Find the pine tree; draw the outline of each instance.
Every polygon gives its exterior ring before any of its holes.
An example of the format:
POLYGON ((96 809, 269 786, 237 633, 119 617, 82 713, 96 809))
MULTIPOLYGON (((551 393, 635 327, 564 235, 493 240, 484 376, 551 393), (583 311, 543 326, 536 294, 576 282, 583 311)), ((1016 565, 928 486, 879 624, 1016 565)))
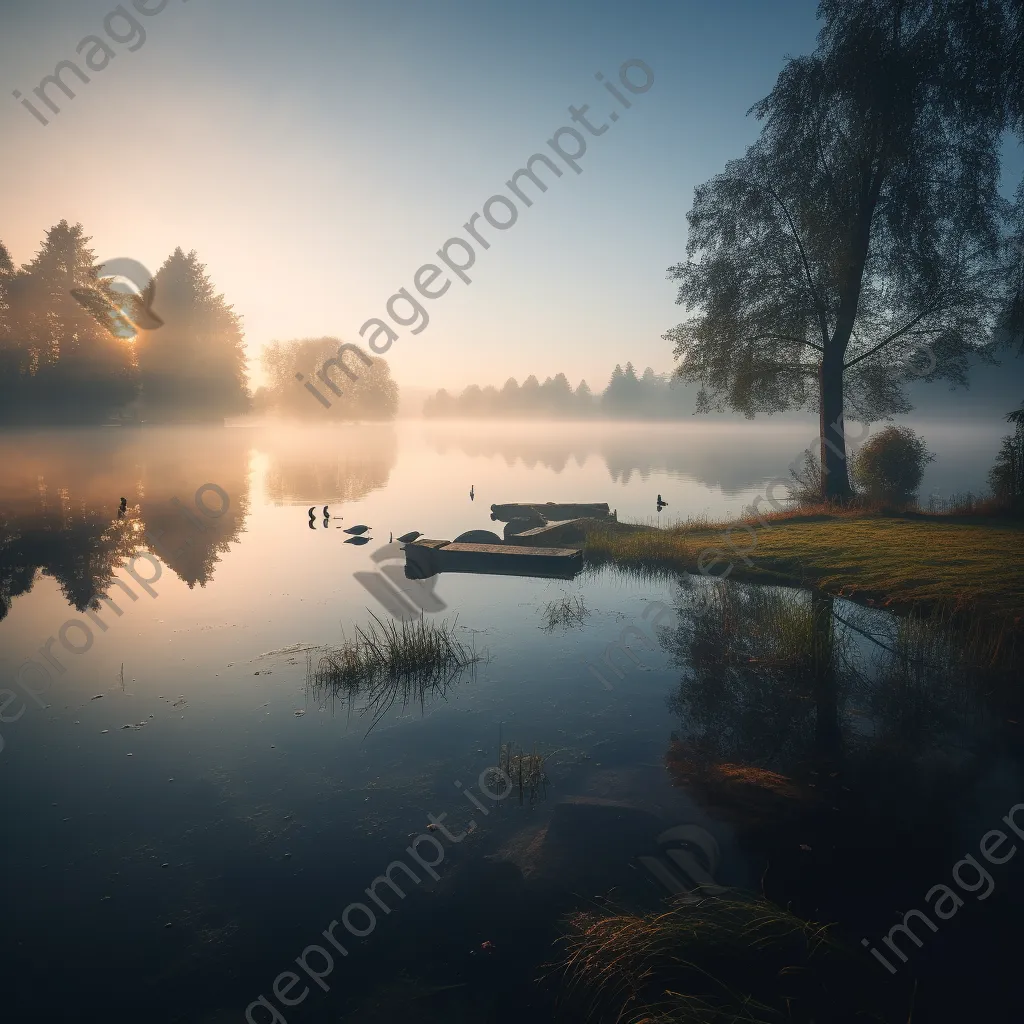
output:
POLYGON ((213 420, 246 412, 250 406, 242 321, 222 295, 217 294, 194 250, 186 255, 179 246, 158 271, 145 298, 151 303, 152 312, 164 323, 153 330, 143 330, 138 339, 138 356, 144 406, 148 418, 165 419, 213 420))
POLYGON ((18 402, 21 416, 48 421, 100 422, 128 404, 136 394, 135 358, 131 343, 116 332, 114 296, 107 281, 101 279, 81 224, 71 227, 65 219, 49 230, 34 260, 10 278, 9 327, 19 354, 18 402))

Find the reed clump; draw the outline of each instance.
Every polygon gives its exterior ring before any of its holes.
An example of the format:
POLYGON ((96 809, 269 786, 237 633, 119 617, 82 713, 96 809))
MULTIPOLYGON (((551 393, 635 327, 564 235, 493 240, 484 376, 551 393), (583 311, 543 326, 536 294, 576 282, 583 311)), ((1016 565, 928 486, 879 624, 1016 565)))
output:
POLYGON ((307 665, 307 682, 312 692, 354 698, 357 694, 367 697, 364 712, 373 712, 375 726, 399 699, 403 708, 416 698, 422 705, 430 693, 442 695, 460 674, 480 660, 474 649, 461 641, 456 632, 457 618, 452 622, 420 619, 384 622, 372 612, 369 625, 355 627, 355 636, 338 647, 325 649, 315 665, 310 655, 307 665))
POLYGON ((565 596, 556 601, 549 602, 543 611, 544 623, 542 627, 546 632, 552 632, 559 628, 568 629, 581 624, 589 617, 590 613, 581 597, 577 595, 565 596))
POLYGON ((588 1020, 635 1024, 773 1024, 784 1021, 843 1021, 859 1019, 856 1005, 867 991, 862 964, 832 937, 829 927, 802 919, 765 900, 736 894, 710 897, 699 892, 672 900, 667 910, 652 913, 580 914, 570 918, 565 954, 558 966, 564 974, 570 1000, 582 1002, 588 1020), (837 1005, 835 992, 846 991, 842 1005, 837 1005))

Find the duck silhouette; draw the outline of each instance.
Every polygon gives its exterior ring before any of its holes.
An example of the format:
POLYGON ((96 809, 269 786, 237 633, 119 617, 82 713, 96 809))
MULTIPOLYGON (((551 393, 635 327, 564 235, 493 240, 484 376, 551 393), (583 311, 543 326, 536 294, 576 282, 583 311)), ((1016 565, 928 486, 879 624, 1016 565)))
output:
POLYGON ((120 504, 118 512, 118 518, 120 519, 124 517, 126 511, 127 503, 127 499, 124 497, 120 497, 120 504))
POLYGON ((361 524, 347 528, 344 532, 355 535, 360 535, 364 534, 370 530, 370 527, 361 524))
POLYGON ((328 504, 323 507, 323 515, 326 520, 330 518, 329 508, 328 504))
POLYGON ((346 539, 343 543, 350 544, 361 545, 369 543, 370 538, 363 536, 353 536, 346 539))
POLYGON ((475 489, 474 485, 471 484, 470 495, 471 501, 475 499, 475 489))
POLYGON ((397 540, 401 543, 410 543, 424 535, 418 531, 412 531, 402 535, 397 540))
POLYGON ((659 493, 657 496, 657 503, 659 510, 667 505, 668 503, 664 501, 659 493))

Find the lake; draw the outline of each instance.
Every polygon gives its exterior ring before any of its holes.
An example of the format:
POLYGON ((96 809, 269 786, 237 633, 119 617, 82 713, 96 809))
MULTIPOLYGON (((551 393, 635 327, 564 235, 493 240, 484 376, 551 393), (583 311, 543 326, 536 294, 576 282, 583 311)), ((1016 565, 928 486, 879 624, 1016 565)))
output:
MULTIPOLYGON (((445 540, 471 529, 494 529, 492 502, 607 501, 621 519, 657 522, 737 515, 814 440, 814 423, 510 424, 407 421, 322 430, 272 425, 203 429, 43 431, 0 435, 0 677, 0 757, 5 807, 3 960, 12 1020, 250 1021, 561 1020, 551 983, 537 984, 566 912, 602 900, 652 908, 665 893, 639 856, 660 858, 659 833, 688 823, 716 838, 715 881, 759 892, 876 945, 1023 798, 1021 730, 1015 703, 978 675, 951 676, 932 654, 925 671, 897 672, 898 623, 883 612, 827 599, 845 653, 826 689, 731 661, 696 642, 716 601, 737 601, 753 630, 765 608, 809 608, 813 595, 589 569, 571 581, 459 574, 407 581, 394 537, 411 530, 445 540), (475 662, 426 692, 394 693, 384 704, 310 683, 324 645, 339 645, 377 616, 417 610, 453 625, 475 662), (488 772, 504 743, 545 757, 543 786, 494 797, 488 772), (742 768, 750 774, 742 801, 722 779, 742 768), (367 887, 399 860, 394 886, 367 887)), ((991 868, 993 889, 913 946, 892 979, 864 953, 899 998, 923 978, 914 1020, 960 1019, 983 1002, 1006 1020, 1023 1007, 1015 982, 1024 871, 1014 862, 991 868)), ((922 484, 922 497, 982 489, 1005 425, 915 423, 937 455, 922 484)))

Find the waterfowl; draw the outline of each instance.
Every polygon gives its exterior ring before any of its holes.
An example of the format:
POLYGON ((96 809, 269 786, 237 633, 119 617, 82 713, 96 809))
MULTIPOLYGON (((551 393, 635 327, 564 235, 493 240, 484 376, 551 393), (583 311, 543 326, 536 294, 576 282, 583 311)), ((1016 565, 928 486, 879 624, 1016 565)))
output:
POLYGON ((362 545, 370 542, 370 538, 363 536, 353 536, 346 539, 343 543, 350 544, 362 545))
POLYGON ((347 528, 344 532, 355 535, 360 535, 364 534, 370 530, 370 527, 360 524, 347 528))
POLYGON ((470 495, 471 500, 475 500, 475 489, 474 485, 471 484, 470 495))
POLYGON ((659 493, 657 496, 657 503, 659 507, 667 506, 668 503, 664 501, 659 493))
POLYGON ((311 506, 308 511, 308 515, 310 519, 313 519, 315 515, 315 506, 311 506))
POLYGON ((325 519, 330 517, 329 509, 329 505, 325 505, 323 508, 323 515, 325 519))
POLYGON ((397 540, 402 543, 410 543, 424 535, 418 531, 412 531, 402 535, 397 540))

